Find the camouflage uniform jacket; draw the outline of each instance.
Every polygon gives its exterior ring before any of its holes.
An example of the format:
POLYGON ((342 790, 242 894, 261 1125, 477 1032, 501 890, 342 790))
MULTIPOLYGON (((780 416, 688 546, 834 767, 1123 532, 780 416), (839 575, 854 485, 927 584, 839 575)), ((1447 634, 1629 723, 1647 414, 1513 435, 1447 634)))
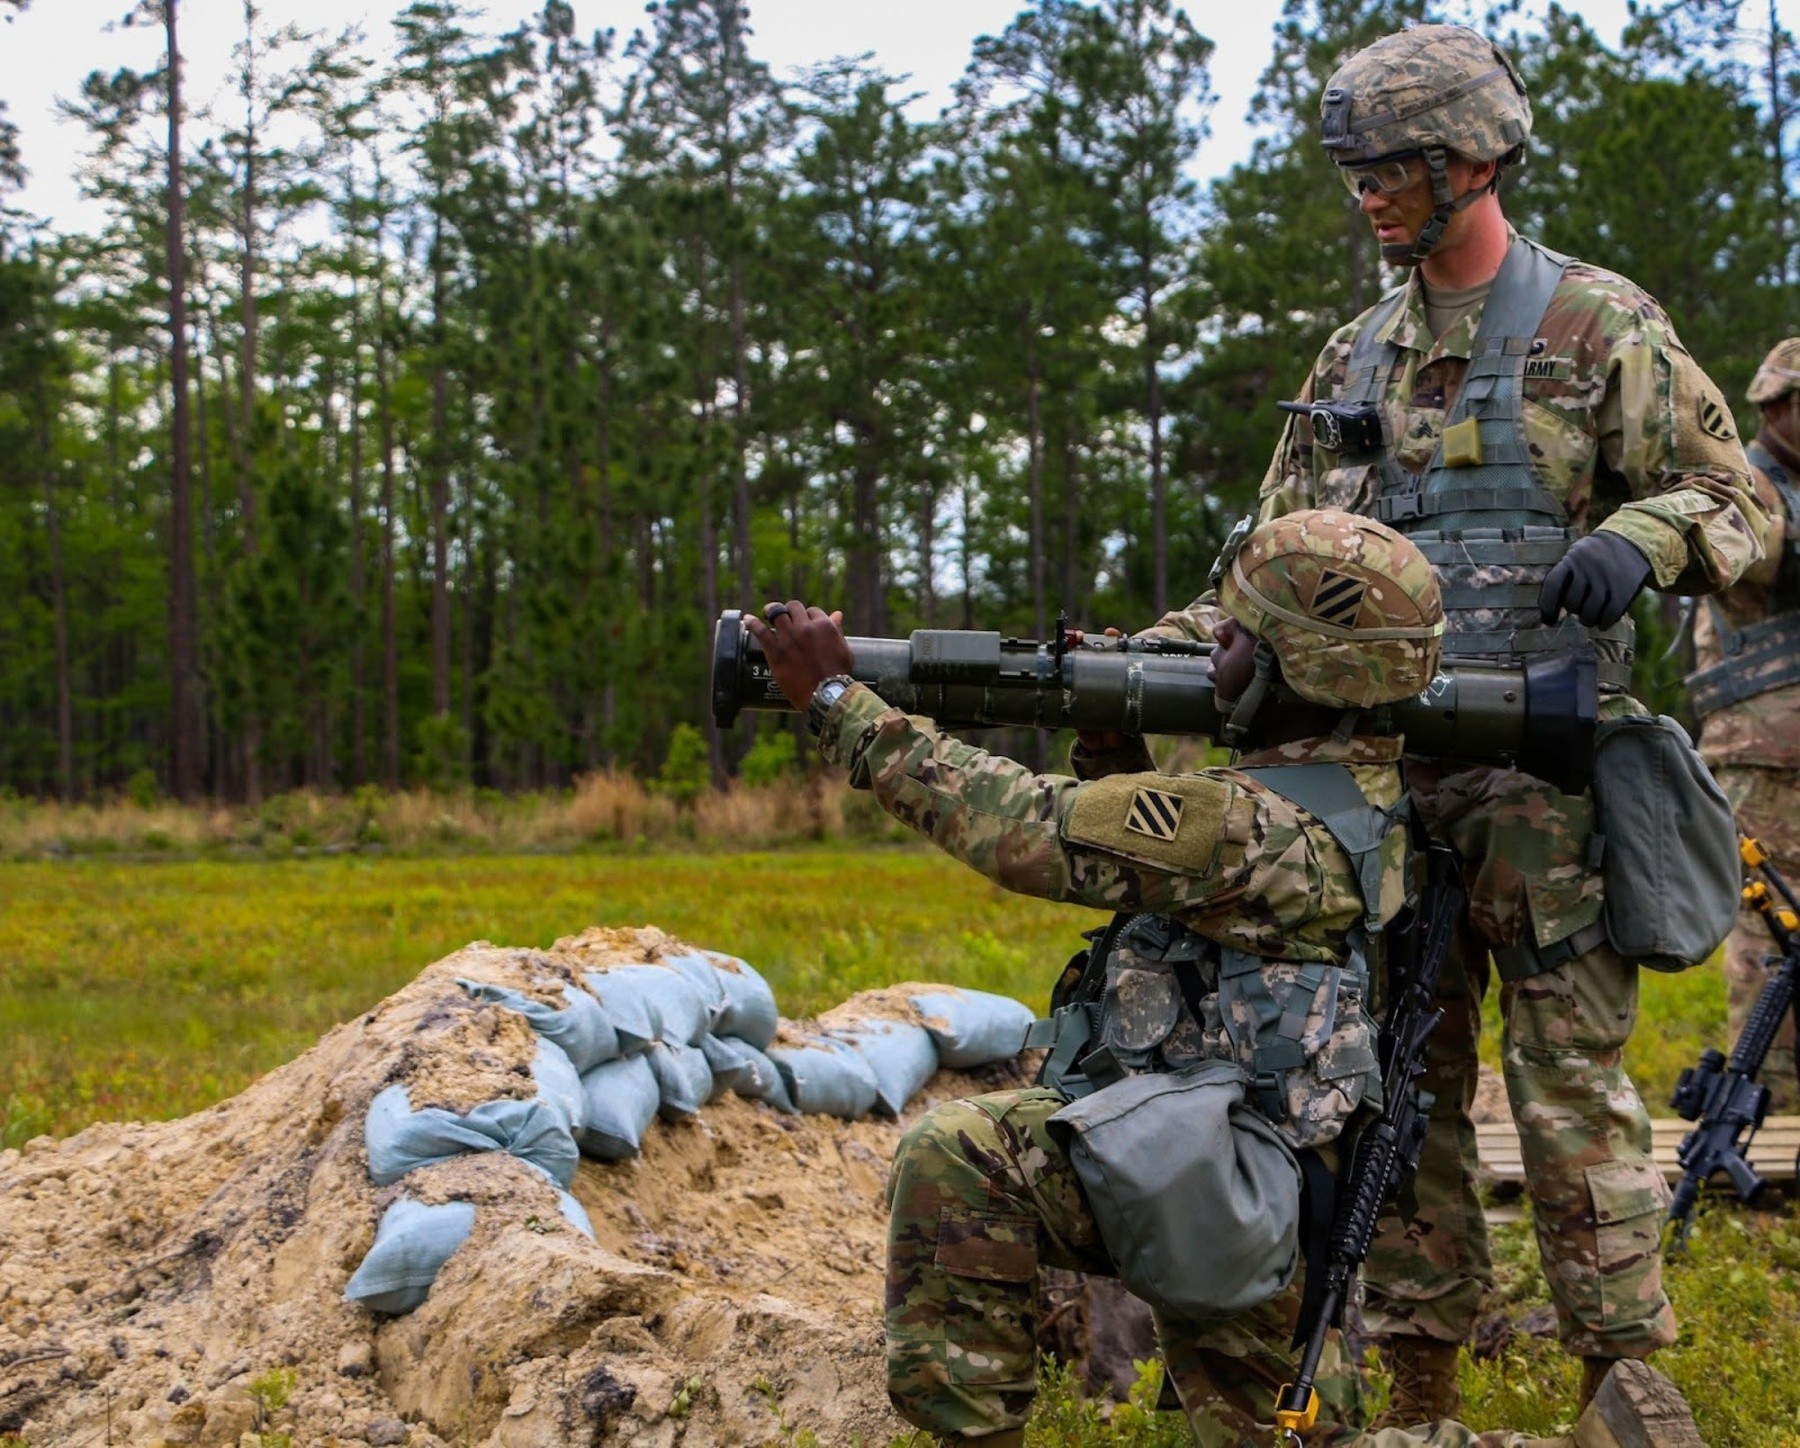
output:
MULTIPOLYGON (((1754 498, 1749 468, 1724 399, 1679 341, 1662 307, 1629 280, 1577 260, 1567 266, 1536 331, 1543 344, 1523 378, 1523 418, 1535 477, 1567 510, 1569 526, 1582 534, 1600 527, 1624 535, 1648 557, 1659 590, 1707 594, 1733 583, 1761 553, 1767 518, 1754 498)), ((1422 276, 1413 270, 1382 338, 1400 348, 1400 361, 1389 377, 1383 407, 1396 461, 1411 476, 1424 472, 1464 379, 1483 308, 1475 305, 1434 342, 1427 326, 1422 276)), ((1306 416, 1291 417, 1260 488, 1259 510, 1262 521, 1300 508, 1328 506, 1365 513, 1378 480, 1373 465, 1346 467, 1314 438, 1306 416)), ((1342 396, 1351 350, 1373 308, 1330 337, 1301 393, 1302 400, 1342 396)))
MULTIPOLYGON (((1701 753, 1712 768, 1741 765, 1789 769, 1800 768, 1800 684, 1788 684, 1721 709, 1705 717, 1701 733, 1701 753)), ((1776 587, 1786 542, 1798 520, 1791 518, 1773 481, 1763 470, 1752 468, 1757 495, 1772 521, 1765 543, 1765 557, 1749 567, 1738 582, 1713 599, 1733 629, 1744 629, 1766 619, 1774 610, 1776 587)), ((1721 662, 1723 656, 1711 607, 1699 606, 1694 618, 1696 665, 1702 669, 1721 662)), ((1800 481, 1800 453, 1766 428, 1756 439, 1796 481, 1800 481)))
MULTIPOLYGON (((858 684, 836 702, 819 739, 825 758, 848 767, 852 786, 870 789, 891 815, 1008 890, 1052 900, 1170 917, 1200 937, 1265 960, 1270 989, 1285 997, 1304 964, 1344 966, 1349 956, 1346 936, 1365 914, 1356 870, 1321 820, 1248 774, 1229 768, 1182 775, 1155 773, 1142 749, 1107 756, 1099 779, 1041 774, 943 734, 858 684), (1165 838, 1133 828, 1144 794, 1175 824, 1165 838), (1120 771, 1121 761, 1142 765, 1141 771, 1120 771)), ((1287 1121, 1276 1125, 1296 1148, 1334 1140, 1365 1095, 1374 1044, 1360 986, 1349 974, 1334 995, 1311 1009, 1302 1043, 1310 1069, 1287 1076, 1287 1121)), ((1241 760, 1245 768, 1330 761, 1344 764, 1370 804, 1389 808, 1401 798, 1400 739, 1355 737, 1343 743, 1324 738, 1275 747, 1241 760)), ((1151 1043, 1167 1068, 1204 1058, 1245 1054, 1255 1022, 1223 1022, 1210 994, 1199 1023, 1182 1006, 1167 1039, 1151 1043)), ((1378 911, 1383 923, 1399 910, 1406 891, 1402 849, 1395 849, 1386 868, 1378 911)))

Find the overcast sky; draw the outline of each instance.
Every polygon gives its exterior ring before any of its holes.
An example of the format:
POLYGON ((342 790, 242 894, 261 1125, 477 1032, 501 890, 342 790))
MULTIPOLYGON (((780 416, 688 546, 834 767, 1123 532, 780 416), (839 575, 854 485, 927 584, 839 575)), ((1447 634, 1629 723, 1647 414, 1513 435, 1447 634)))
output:
MULTIPOLYGON (((22 17, 0 27, 0 94, 19 129, 31 181, 17 204, 66 228, 93 226, 98 217, 79 201, 77 172, 86 138, 80 126, 55 118, 55 98, 74 96, 89 71, 152 67, 160 55, 161 30, 105 30, 130 8, 130 0, 36 0, 22 17)), ((783 75, 812 62, 870 51, 889 73, 910 74, 934 111, 965 66, 975 37, 1000 31, 1022 7, 1021 0, 751 0, 754 51, 783 75)), ((1211 78, 1219 100, 1210 117, 1212 134, 1195 167, 1201 178, 1216 176, 1249 155, 1253 134, 1243 120, 1256 82, 1269 60, 1272 30, 1281 0, 1190 0, 1189 14, 1216 46, 1211 78)), ((190 106, 231 101, 226 79, 231 47, 242 31, 240 0, 181 0, 182 41, 190 106)), ((331 34, 360 22, 375 53, 391 46, 391 18, 405 0, 260 0, 266 24, 296 23, 331 34)), ((580 32, 613 27, 623 39, 645 19, 641 0, 573 0, 580 32)), ((1625 0, 1575 0, 1573 6, 1610 40, 1616 38, 1625 0)), ((488 0, 485 22, 495 32, 510 28, 539 7, 530 0, 488 0)))

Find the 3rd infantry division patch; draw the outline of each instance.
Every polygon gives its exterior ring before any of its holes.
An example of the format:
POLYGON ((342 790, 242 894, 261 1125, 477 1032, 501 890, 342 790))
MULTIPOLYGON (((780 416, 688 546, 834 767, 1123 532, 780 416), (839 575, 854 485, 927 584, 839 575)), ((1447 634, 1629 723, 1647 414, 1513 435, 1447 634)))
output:
POLYGON ((1127 829, 1161 841, 1172 841, 1177 834, 1184 802, 1181 796, 1149 788, 1139 788, 1133 797, 1125 823, 1127 829))
POLYGON ((1699 419, 1702 430, 1715 438, 1725 441, 1733 440, 1734 434, 1732 424, 1724 406, 1717 398, 1706 396, 1701 398, 1699 405, 1699 419))

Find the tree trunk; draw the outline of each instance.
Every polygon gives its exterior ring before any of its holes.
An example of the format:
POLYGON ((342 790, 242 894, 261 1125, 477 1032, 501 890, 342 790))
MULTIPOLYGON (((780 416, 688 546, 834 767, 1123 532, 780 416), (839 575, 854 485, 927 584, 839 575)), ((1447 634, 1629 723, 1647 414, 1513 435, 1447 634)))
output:
POLYGON ((1167 498, 1162 436, 1163 402, 1159 367, 1154 286, 1147 261, 1140 278, 1145 331, 1144 376, 1146 418, 1149 429, 1149 456, 1152 508, 1152 617, 1161 618, 1169 609, 1167 498))
POLYGON ((431 252, 433 313, 432 324, 433 356, 431 403, 432 437, 429 455, 429 496, 431 563, 431 694, 433 714, 441 719, 449 715, 451 699, 451 631, 448 564, 449 469, 448 464, 448 375, 445 348, 446 329, 442 221, 436 223, 431 252))
POLYGON ((382 536, 381 541, 380 610, 383 726, 381 767, 383 783, 390 791, 401 787, 400 722, 394 584, 395 562, 395 443, 390 374, 392 359, 387 329, 384 283, 378 282, 377 300, 378 334, 376 354, 376 377, 380 419, 382 536))
POLYGON ((349 343, 349 373, 346 390, 349 413, 348 463, 349 583, 353 629, 350 651, 351 742, 349 784, 354 787, 367 779, 364 655, 365 629, 363 623, 365 585, 361 512, 363 504, 360 349, 362 341, 359 258, 352 262, 351 291, 351 325, 349 343))
POLYGON ((56 485, 56 463, 50 418, 51 410, 40 375, 36 390, 37 428, 51 572, 58 753, 58 796, 66 805, 75 798, 74 747, 69 653, 67 588, 56 485))
POLYGON ((179 801, 192 802, 198 797, 201 734, 197 717, 195 574, 192 547, 192 514, 181 143, 181 63, 177 34, 177 0, 163 0, 167 55, 167 253, 172 403, 170 518, 170 728, 171 791, 179 801))

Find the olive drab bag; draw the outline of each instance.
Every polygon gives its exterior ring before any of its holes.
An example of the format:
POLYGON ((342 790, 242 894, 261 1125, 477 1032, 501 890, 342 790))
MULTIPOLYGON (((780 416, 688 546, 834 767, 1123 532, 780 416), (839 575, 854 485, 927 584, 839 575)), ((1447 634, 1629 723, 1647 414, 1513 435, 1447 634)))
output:
POLYGON ((1210 1060, 1179 1072, 1133 1074, 1070 1102, 1049 1119, 1052 1129, 1065 1138, 1071 1164, 1088 1199, 1108 1253, 1125 1288, 1167 1316, 1184 1319, 1230 1316, 1274 1298, 1292 1280, 1300 1258, 1301 1167, 1270 1122, 1245 1101, 1247 1077, 1233 1061, 1210 1060))
POLYGON ((1603 922, 1608 940, 1623 957, 1658 971, 1679 971, 1707 959, 1729 933, 1737 911, 1742 880, 1737 831, 1729 802, 1679 723, 1666 716, 1631 715, 1602 722, 1597 731, 1591 786, 1597 820, 1589 859, 1598 853, 1604 893, 1603 922))

